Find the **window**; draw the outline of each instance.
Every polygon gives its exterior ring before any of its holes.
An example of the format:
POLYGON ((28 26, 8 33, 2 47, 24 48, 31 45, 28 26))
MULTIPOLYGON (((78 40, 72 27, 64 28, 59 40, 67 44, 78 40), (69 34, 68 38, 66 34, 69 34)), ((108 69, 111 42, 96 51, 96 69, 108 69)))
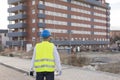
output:
POLYGON ((25 10, 23 13, 24 14, 26 14, 25 10))
POLYGON ((23 21, 21 20, 18 22, 23 23, 23 21))
POLYGON ((34 33, 36 29, 34 28, 32 28, 32 32, 34 33))
POLYGON ((39 13, 43 13, 43 10, 39 10, 39 13))
POLYGON ((43 1, 39 1, 39 4, 43 4, 43 1))
POLYGON ((45 2, 45 5, 51 7, 62 9, 67 10, 67 6, 58 4, 47 2, 45 2))
POLYGON ((94 32, 95 35, 106 35, 106 32, 94 32))
POLYGON ((35 14, 35 9, 32 9, 32 14, 35 14))
POLYGON ((4 35, 6 38, 6 33, 4 35))
POLYGON ((92 32, 88 31, 82 31, 72 30, 72 33, 75 34, 90 34, 92 32))
POLYGON ((67 22, 62 21, 50 20, 45 20, 45 23, 58 25, 67 25, 67 22))
POLYGON ((32 5, 35 5, 35 0, 33 0, 32 3, 32 5))
POLYGON ((39 27, 39 32, 42 32, 44 30, 40 28, 39 27))
POLYGON ((105 23, 106 23, 106 20, 94 19, 94 22, 105 23))
POLYGON ((59 1, 67 2, 67 0, 61 0, 59 1))
POLYGON ((103 14, 94 12, 94 14, 95 16, 106 17, 106 14, 103 14))
POLYGON ((90 24, 86 24, 78 23, 71 23, 72 26, 83 27, 90 28, 92 26, 90 24))
POLYGON ((87 14, 91 14, 91 12, 90 11, 77 8, 71 8, 71 11, 83 13, 87 14))
POLYGON ((72 20, 73 19, 76 19, 81 20, 90 21, 91 19, 87 17, 78 16, 74 15, 71 15, 72 20))
MULTIPOLYGON (((26 20, 19 20, 20 23, 26 23, 26 20)), ((14 24, 15 24, 15 23, 14 22, 14 24)))
POLYGON ((83 38, 83 41, 85 41, 85 38, 83 38))
POLYGON ((104 26, 94 25, 94 28, 99 29, 105 29, 106 31, 106 26, 104 26))
POLYGON ((71 38, 71 41, 74 41, 74 38, 71 38))
POLYGON ((35 19, 32 19, 32 23, 35 23, 35 19))
POLYGON ((67 18, 67 14, 57 12, 49 11, 45 11, 46 16, 47 15, 51 15, 54 16, 63 17, 67 18))
POLYGON ((32 37, 32 41, 35 41, 36 38, 34 37, 32 37))
POLYGON ((39 22, 42 23, 43 23, 43 19, 39 19, 39 22))
POLYGON ((106 12, 106 9, 104 8, 99 7, 95 6, 94 9, 106 12))
POLYGON ((71 3, 77 5, 86 7, 90 8, 90 5, 85 3, 80 2, 78 1, 72 0, 71 3))
POLYGON ((47 28, 50 32, 57 33, 67 33, 67 30, 63 29, 55 29, 47 28))

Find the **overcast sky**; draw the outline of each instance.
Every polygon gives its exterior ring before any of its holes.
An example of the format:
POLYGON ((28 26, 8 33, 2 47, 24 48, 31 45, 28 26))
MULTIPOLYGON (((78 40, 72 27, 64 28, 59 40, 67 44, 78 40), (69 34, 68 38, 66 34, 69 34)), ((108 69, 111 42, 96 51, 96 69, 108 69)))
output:
MULTIPOLYGON (((110 14, 111 20, 111 29, 114 30, 120 30, 120 0, 106 0, 109 4, 110 2, 111 10, 111 16, 110 14)), ((7 19, 8 15, 7 10, 8 7, 7 0, 0 0, 0 22, 1 26, 0 24, 0 29, 7 29, 8 22, 7 19)))

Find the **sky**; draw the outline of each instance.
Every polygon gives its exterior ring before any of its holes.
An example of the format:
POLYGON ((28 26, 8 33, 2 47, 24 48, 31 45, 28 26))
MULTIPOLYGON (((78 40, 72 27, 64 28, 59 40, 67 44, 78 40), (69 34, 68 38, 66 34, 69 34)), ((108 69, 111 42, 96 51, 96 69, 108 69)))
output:
POLYGON ((110 3, 111 9, 110 13, 111 11, 110 17, 111 19, 110 20, 111 28, 109 29, 114 30, 120 30, 120 0, 106 0, 106 2, 110 3))
MULTIPOLYGON (((111 14, 110 13, 111 22, 110 20, 111 28, 109 29, 114 30, 120 30, 120 0, 106 0, 106 2, 110 3, 111 8, 111 12, 110 10, 111 14)), ((0 29, 7 29, 7 26, 9 23, 7 19, 8 15, 9 15, 7 11, 8 7, 8 3, 7 0, 1 0, 0 3, 0 20, 1 26, 0 24, 0 29)))

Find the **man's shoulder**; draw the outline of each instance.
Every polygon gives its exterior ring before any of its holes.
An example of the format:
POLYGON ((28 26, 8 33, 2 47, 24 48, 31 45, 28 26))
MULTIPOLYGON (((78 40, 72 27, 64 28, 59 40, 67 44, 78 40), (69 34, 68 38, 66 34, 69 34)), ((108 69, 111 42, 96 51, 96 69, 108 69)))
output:
POLYGON ((41 43, 40 41, 38 44, 37 42, 35 46, 42 44, 41 43))
POLYGON ((54 46, 55 46, 55 44, 50 42, 51 45, 54 46))

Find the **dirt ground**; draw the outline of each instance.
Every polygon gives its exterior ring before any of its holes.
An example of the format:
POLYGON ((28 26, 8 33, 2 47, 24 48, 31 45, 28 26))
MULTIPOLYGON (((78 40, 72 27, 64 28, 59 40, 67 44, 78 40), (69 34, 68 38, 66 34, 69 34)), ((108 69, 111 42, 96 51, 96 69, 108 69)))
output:
POLYGON ((62 63, 65 64, 73 65, 74 66, 78 66, 82 67, 87 66, 88 69, 97 70, 107 72, 113 73, 120 74, 120 52, 78 52, 80 53, 72 54, 73 55, 62 53, 60 54, 62 63))
MULTIPOLYGON (((89 52, 91 51, 87 52, 80 52, 72 54, 68 54, 67 52, 62 51, 60 52, 59 52, 61 60, 61 63, 69 65, 78 66, 80 66, 81 67, 90 65, 94 63, 94 67, 97 63, 97 68, 98 66, 97 70, 109 72, 114 73, 120 74, 120 52, 109 52, 111 51, 103 52, 89 52), (99 62, 99 66, 98 64, 99 62)), ((32 57, 33 51, 34 50, 28 51, 30 52, 16 51, 11 51, 7 50, 5 51, 0 53, 1 55, 10 56, 12 57, 15 56, 22 58, 26 58, 30 59, 32 57)))

